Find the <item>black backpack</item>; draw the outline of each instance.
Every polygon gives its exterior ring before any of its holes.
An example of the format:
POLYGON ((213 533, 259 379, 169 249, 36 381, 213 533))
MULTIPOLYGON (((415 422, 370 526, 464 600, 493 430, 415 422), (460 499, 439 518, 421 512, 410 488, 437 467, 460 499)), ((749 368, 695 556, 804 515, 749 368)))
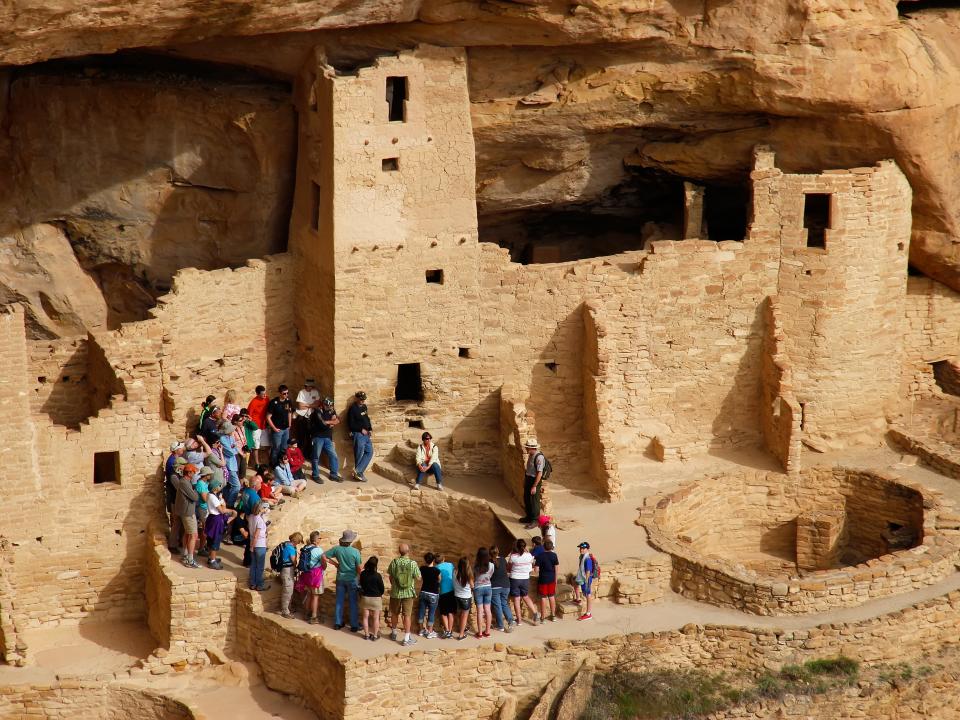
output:
POLYGON ((289 560, 283 561, 283 550, 288 541, 284 541, 276 546, 271 553, 270 558, 270 566, 273 571, 278 572, 285 567, 293 567, 293 563, 289 560))
POLYGON ((552 465, 551 463, 542 452, 538 452, 536 456, 544 458, 544 466, 543 470, 541 474, 541 481, 548 480, 552 472, 552 465))

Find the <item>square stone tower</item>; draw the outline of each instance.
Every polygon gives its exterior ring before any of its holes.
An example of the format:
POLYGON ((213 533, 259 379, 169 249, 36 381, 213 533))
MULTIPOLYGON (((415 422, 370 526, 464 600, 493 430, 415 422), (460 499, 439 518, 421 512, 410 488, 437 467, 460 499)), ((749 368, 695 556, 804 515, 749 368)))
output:
POLYGON ((319 54, 305 71, 299 92, 300 148, 296 195, 291 224, 291 248, 296 266, 300 376, 315 375, 324 393, 332 393, 339 409, 345 408, 356 389, 366 390, 379 441, 394 441, 422 425, 424 416, 431 416, 430 428, 444 427, 443 397, 476 402, 479 391, 467 358, 480 350, 480 289, 475 192, 474 144, 469 114, 465 54, 462 49, 421 47, 394 57, 384 57, 350 75, 337 72, 319 54))

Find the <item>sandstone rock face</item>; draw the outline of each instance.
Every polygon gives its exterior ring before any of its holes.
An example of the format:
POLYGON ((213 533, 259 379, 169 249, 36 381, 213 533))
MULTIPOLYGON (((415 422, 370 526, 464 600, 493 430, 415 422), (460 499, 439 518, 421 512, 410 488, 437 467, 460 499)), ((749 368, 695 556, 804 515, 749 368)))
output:
POLYGON ((147 7, 63 0, 39 5, 13 0, 0 15, 0 121, 0 158, 13 170, 0 209, 3 298, 27 301, 33 331, 53 334, 141 317, 177 268, 229 266, 283 248, 290 204, 295 122, 289 85, 318 45, 344 70, 419 43, 467 47, 482 238, 493 242, 595 227, 596 255, 621 247, 626 236, 675 238, 684 179, 715 187, 714 207, 745 220, 711 230, 712 239, 742 239, 746 214, 745 187, 752 146, 769 144, 788 173, 854 167, 893 157, 910 179, 914 197, 912 266, 955 289, 960 287, 960 166, 952 156, 960 138, 960 12, 886 0, 736 0, 718 5, 698 2, 480 2, 429 0, 203 3, 168 0, 147 7), (94 280, 100 297, 84 279, 73 292, 47 293, 46 311, 37 288, 50 281, 33 244, 40 236, 50 243, 56 230, 67 239, 77 259, 63 255, 57 273, 94 280), (132 70, 98 60, 31 66, 40 61, 122 49, 147 48, 188 60, 172 69, 150 55, 132 70), (206 61, 252 70, 258 78, 210 70, 206 61))
POLYGON ((15 252, 0 262, 0 278, 11 295, 27 301, 33 312, 33 325, 54 333, 103 326, 140 318, 179 268, 192 266, 205 269, 242 264, 246 259, 284 250, 293 162, 294 116, 286 85, 182 73, 169 70, 110 69, 91 65, 14 73, 4 118, 14 175, 13 192, 0 201, 0 237, 15 252), (48 285, 46 302, 32 286, 48 285))

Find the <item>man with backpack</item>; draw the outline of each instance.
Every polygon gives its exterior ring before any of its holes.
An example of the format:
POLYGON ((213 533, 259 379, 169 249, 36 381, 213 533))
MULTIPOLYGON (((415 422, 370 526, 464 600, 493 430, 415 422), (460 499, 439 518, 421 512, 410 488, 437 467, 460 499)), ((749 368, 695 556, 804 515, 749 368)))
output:
POLYGON ((552 467, 540 449, 536 439, 531 438, 524 444, 528 457, 525 470, 524 489, 524 502, 525 516, 519 520, 529 529, 536 527, 541 513, 541 503, 543 482, 551 475, 552 467))
POLYGON ((292 618, 290 605, 293 596, 295 575, 297 564, 297 546, 304 544, 301 532, 295 532, 290 535, 288 540, 281 543, 274 548, 270 556, 270 566, 273 571, 279 573, 282 583, 282 588, 280 606, 280 613, 283 618, 292 618))

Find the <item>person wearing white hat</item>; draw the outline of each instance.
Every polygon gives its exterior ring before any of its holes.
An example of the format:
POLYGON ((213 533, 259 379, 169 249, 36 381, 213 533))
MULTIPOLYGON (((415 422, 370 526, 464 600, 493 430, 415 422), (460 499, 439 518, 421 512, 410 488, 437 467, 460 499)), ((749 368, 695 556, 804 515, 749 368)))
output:
POLYGON ((532 438, 525 443, 525 448, 528 456, 525 469, 524 490, 524 502, 525 516, 519 521, 525 523, 526 528, 535 527, 539 517, 542 493, 542 485, 543 475, 546 464, 546 458, 540 450, 536 439, 532 438))
POLYGON ((309 417, 313 411, 320 408, 321 402, 320 393, 316 387, 314 378, 309 377, 304 380, 304 387, 298 392, 295 405, 293 435, 302 447, 307 448, 310 442, 309 427, 309 417))

